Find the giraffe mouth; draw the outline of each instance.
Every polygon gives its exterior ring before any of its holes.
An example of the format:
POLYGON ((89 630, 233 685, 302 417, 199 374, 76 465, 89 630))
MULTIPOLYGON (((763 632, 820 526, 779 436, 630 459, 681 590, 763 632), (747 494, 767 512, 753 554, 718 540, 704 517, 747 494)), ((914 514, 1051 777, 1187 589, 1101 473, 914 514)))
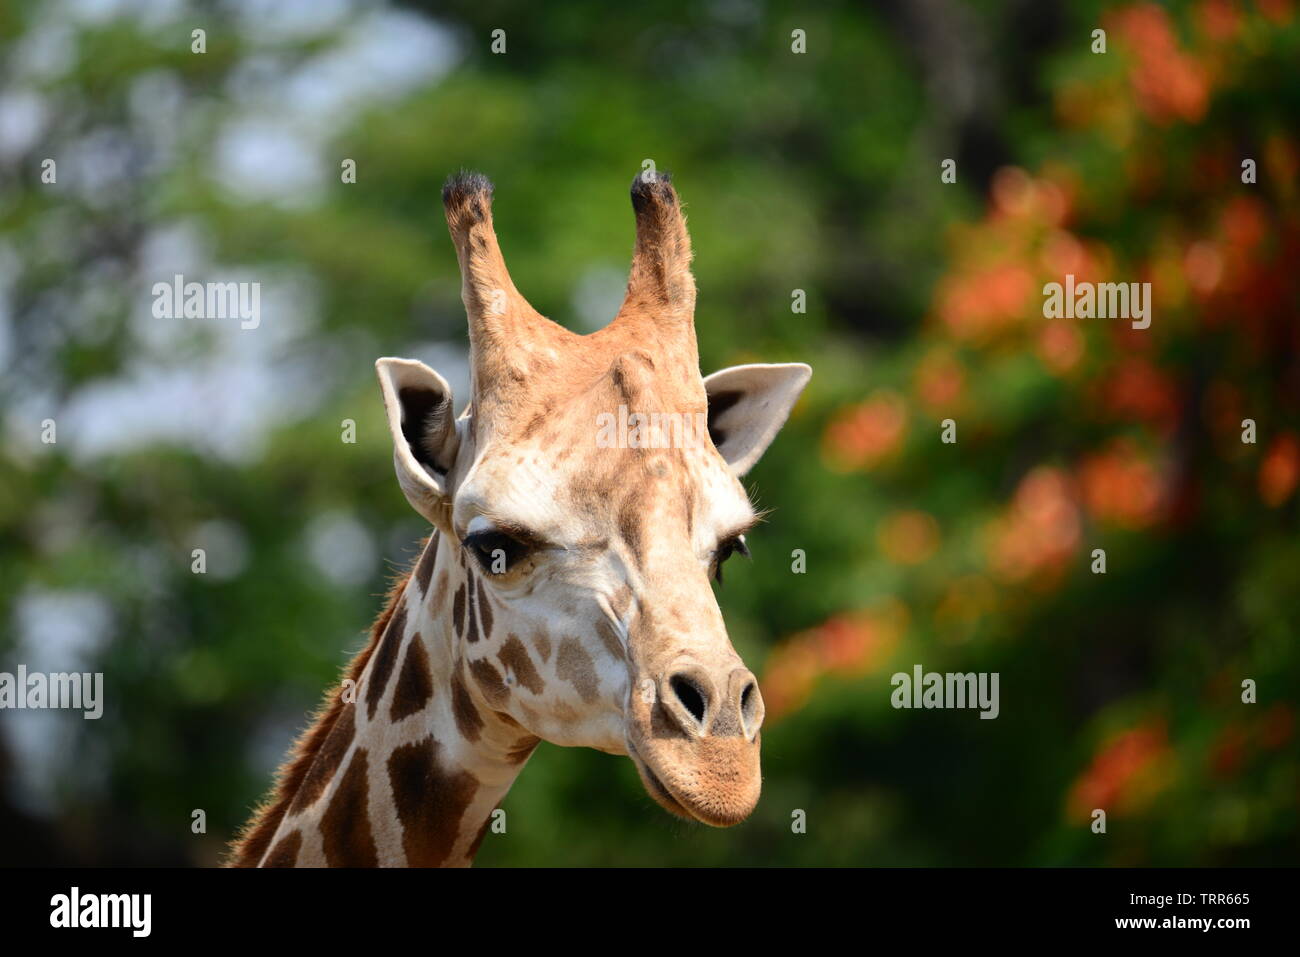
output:
POLYGON ((711 822, 693 813, 683 802, 679 801, 667 787, 651 769, 648 763, 640 754, 629 740, 627 746, 628 753, 637 769, 648 794, 667 811, 677 817, 700 823, 711 824, 711 822))

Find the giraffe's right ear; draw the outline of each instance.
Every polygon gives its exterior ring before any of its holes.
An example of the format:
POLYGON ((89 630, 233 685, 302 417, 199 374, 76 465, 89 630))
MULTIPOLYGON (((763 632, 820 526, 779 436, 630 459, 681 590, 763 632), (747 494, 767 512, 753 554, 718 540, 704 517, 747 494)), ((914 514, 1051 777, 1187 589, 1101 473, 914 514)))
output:
POLYGON ((406 497, 416 511, 436 525, 444 524, 446 507, 449 502, 447 476, 454 464, 459 445, 454 416, 452 390, 442 377, 421 362, 397 358, 381 358, 375 363, 394 447, 394 462, 399 483, 406 497))

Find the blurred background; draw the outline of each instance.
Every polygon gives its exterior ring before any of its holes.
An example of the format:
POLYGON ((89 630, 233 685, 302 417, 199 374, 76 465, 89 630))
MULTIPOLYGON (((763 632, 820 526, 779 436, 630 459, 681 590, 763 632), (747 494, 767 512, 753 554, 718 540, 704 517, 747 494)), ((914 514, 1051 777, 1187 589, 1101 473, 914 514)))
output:
POLYGON ((721 832, 674 821, 650 801, 627 759, 542 744, 507 799, 508 834, 487 836, 479 865, 1204 865, 1297 862, 1300 597, 1300 283, 1300 11, 1293 0, 1050 4, 1024 0, 826 3, 815 13, 764 0, 610 4, 362 3, 349 0, 52 0, 0 6, 0 671, 103 671, 106 712, 0 711, 0 864, 212 864, 260 796, 307 714, 351 654, 426 529, 397 490, 372 359, 394 354, 426 360, 466 399, 465 320, 438 188, 452 170, 481 169, 497 182, 497 228, 516 283, 542 312, 581 332, 604 325, 621 300, 633 237, 627 186, 646 158, 672 173, 689 211, 699 289, 697 324, 704 371, 748 361, 809 361, 816 373, 791 422, 750 477, 758 503, 774 510, 718 594, 737 649, 759 674, 767 703, 764 799, 744 826, 721 832), (261 324, 154 318, 151 287, 179 272, 188 280, 261 282, 261 324), (1070 273, 1082 280, 1153 283, 1153 323, 1043 317, 1042 285, 1070 273), (925 670, 1000 672, 1001 713, 893 710, 891 674, 925 670), (1091 833, 1092 808, 1108 810, 1107 834, 1091 833), (957 444, 940 443, 942 419, 957 421, 957 444), (191 573, 191 549, 202 547, 208 573, 191 573), (1093 548, 1106 549, 1106 574, 1091 573, 1093 548), (791 574, 792 550, 805 550, 807 573, 791 574), (1257 682, 1258 703, 1241 702, 1243 680, 1257 682))

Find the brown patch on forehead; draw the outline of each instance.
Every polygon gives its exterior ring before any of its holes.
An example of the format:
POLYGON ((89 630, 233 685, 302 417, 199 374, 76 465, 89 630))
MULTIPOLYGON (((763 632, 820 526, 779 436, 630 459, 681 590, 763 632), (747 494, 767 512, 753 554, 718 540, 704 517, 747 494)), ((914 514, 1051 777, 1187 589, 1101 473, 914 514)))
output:
POLYGON ((408 867, 436 867, 444 864, 454 848, 461 821, 478 788, 478 782, 468 771, 448 768, 440 762, 440 746, 431 737, 396 748, 388 760, 387 767, 395 808, 403 830, 402 841, 408 867))
POLYGON ((601 520, 610 497, 613 486, 607 478, 596 472, 583 471, 574 476, 567 486, 564 496, 564 504, 569 511, 578 517, 595 522, 601 520))
POLYGON ((360 747, 354 754, 325 813, 320 820, 319 827, 323 840, 323 851, 329 867, 377 867, 378 859, 368 813, 368 758, 366 749, 360 747))
POLYGON ((480 659, 470 662, 469 666, 471 674, 477 683, 488 703, 494 707, 501 707, 509 696, 509 691, 500 674, 490 662, 484 659, 480 659))
POLYGON ((262 866, 269 868, 293 868, 296 864, 298 855, 302 842, 302 836, 300 831, 295 829, 277 842, 268 853, 262 866))
POLYGON ((414 578, 419 584, 421 596, 427 600, 430 580, 436 563, 436 553, 439 541, 439 536, 436 530, 428 540, 415 571, 414 578))
POLYGON ((406 623, 406 606, 404 602, 398 606, 387 627, 373 661, 366 693, 368 719, 373 719, 377 707, 386 689, 388 681, 396 661, 406 623))
POLYGON ((572 684, 584 701, 590 703, 596 699, 598 692, 598 679, 591 656, 582 646, 578 640, 572 637, 565 637, 557 650, 556 671, 558 677, 572 684))
POLYGON ((611 365, 609 375, 617 400, 630 409, 646 404, 640 401, 646 392, 645 385, 649 382, 648 378, 655 368, 654 358, 643 349, 618 356, 611 365))
POLYGON ((535 695, 540 695, 545 687, 544 681, 534 666, 525 646, 514 634, 509 634, 497 657, 503 666, 513 673, 521 685, 535 695))
POLYGON ((464 630, 466 590, 463 582, 456 590, 453 601, 453 623, 456 636, 459 638, 463 636, 464 630))
POLYGON ((420 633, 416 632, 409 643, 397 681, 390 709, 390 721, 396 722, 423 709, 434 694, 427 654, 424 649, 420 633))
POLYGON ((467 741, 474 742, 478 740, 484 723, 462 678, 458 669, 451 681, 453 711, 457 726, 461 734, 467 741))
POLYGON ((643 558, 643 498, 637 491, 633 491, 622 500, 617 516, 617 529, 620 537, 626 545, 635 563, 641 565, 643 558))
POLYGON ((349 702, 340 712, 297 791, 290 806, 290 813, 298 813, 315 803, 334 776, 353 739, 355 732, 355 706, 349 702))
POLYGON ((484 640, 491 639, 493 616, 481 577, 477 582, 477 592, 479 616, 484 640))

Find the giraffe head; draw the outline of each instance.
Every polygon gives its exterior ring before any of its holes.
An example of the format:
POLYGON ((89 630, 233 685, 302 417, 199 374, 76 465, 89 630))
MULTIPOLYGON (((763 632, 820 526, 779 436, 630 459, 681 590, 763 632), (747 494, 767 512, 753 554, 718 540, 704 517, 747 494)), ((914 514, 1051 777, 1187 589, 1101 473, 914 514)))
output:
POLYGON ((773 440, 812 372, 803 364, 741 366, 700 377, 696 343, 690 242, 675 191, 663 173, 638 176, 631 187, 637 235, 626 300, 611 325, 587 336, 573 334, 538 314, 514 288, 493 230, 490 182, 472 173, 450 179, 442 195, 458 258, 470 332, 472 396, 462 415, 454 417, 452 392, 443 378, 419 362, 382 358, 377 365, 394 444, 398 481, 412 506, 460 548, 466 574, 456 601, 477 600, 477 623, 456 609, 455 664, 480 703, 546 741, 631 756, 651 797, 676 815, 720 826, 740 822, 754 809, 760 790, 760 730, 765 710, 757 681, 730 644, 712 586, 730 556, 749 553, 744 539, 757 517, 740 480, 773 440))

